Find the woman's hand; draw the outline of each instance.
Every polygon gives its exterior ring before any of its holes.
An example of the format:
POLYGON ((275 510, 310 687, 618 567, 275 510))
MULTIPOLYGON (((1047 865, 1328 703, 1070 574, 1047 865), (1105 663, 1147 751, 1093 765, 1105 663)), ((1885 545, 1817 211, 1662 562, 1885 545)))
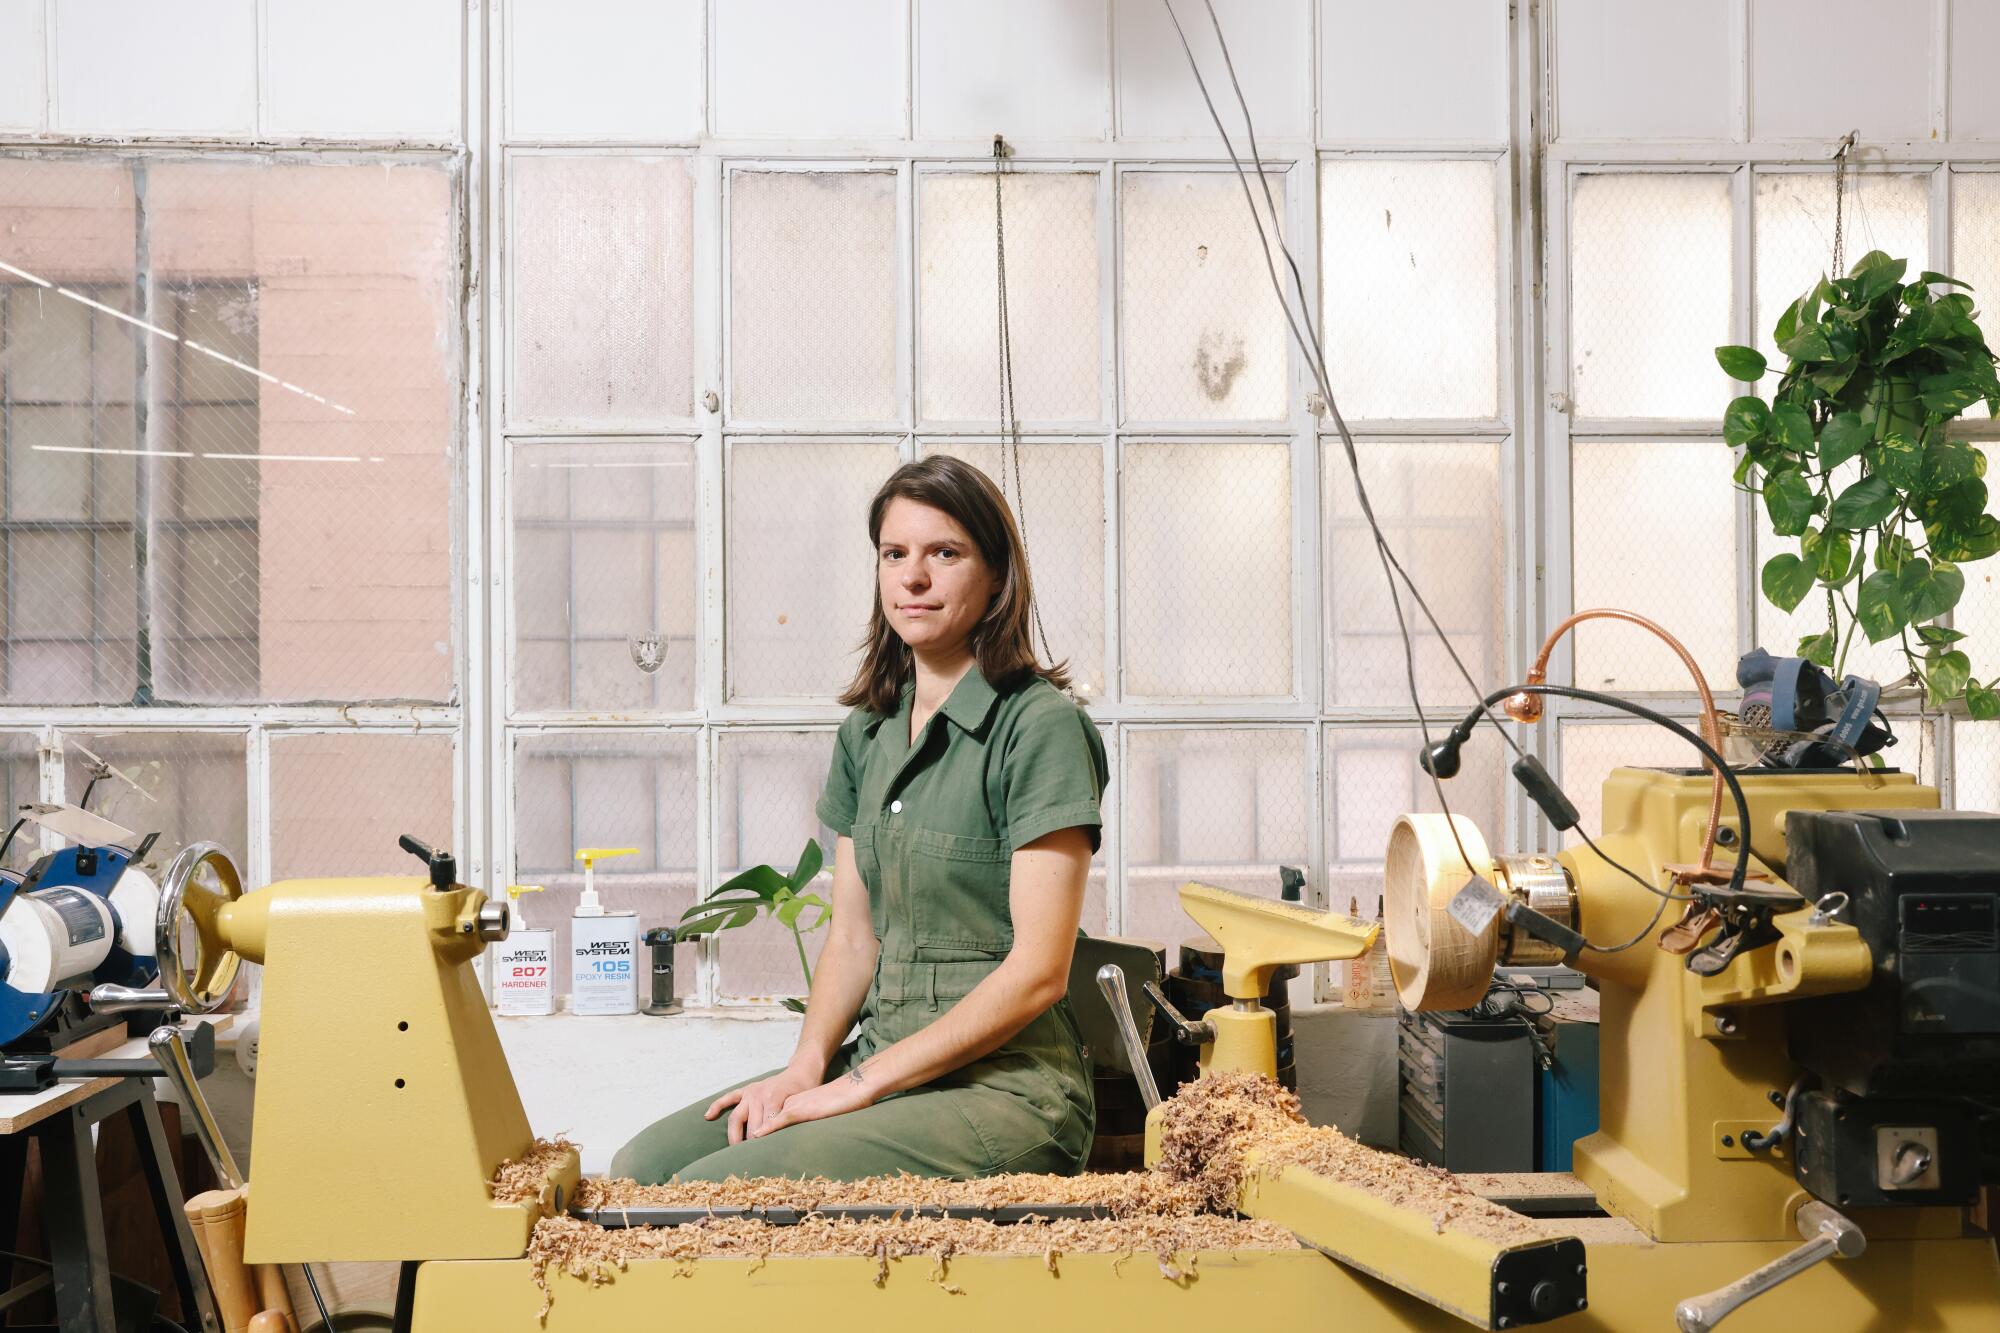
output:
POLYGON ((764 1120, 761 1126, 752 1130, 749 1137, 756 1138, 791 1125, 832 1117, 867 1107, 877 1100, 882 1090, 877 1081, 864 1079, 861 1067, 857 1067, 834 1079, 797 1092, 786 1099, 774 1115, 764 1120))
POLYGON ((711 1121, 727 1110, 729 1114, 727 1128, 728 1144, 735 1145, 766 1132, 767 1126, 789 1099, 819 1085, 820 1075, 804 1068, 789 1066, 780 1073, 723 1094, 714 1101, 703 1116, 711 1121))

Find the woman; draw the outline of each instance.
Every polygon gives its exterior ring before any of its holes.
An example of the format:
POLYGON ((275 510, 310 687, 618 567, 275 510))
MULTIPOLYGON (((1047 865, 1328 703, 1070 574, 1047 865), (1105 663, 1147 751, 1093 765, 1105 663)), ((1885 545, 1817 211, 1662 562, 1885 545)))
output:
POLYGON ((1097 845, 1107 760, 1095 729, 1062 691, 1069 684, 1062 667, 1038 665, 1031 643, 1032 595, 1020 533, 999 491, 982 472, 952 457, 934 456, 898 469, 871 502, 868 531, 877 553, 878 587, 863 664, 841 702, 853 708, 840 728, 818 818, 837 832, 830 936, 817 967, 802 1033, 790 1064, 654 1123, 615 1155, 611 1173, 647 1182, 757 1176, 855 1178, 900 1172, 943 1177, 1080 1170, 1093 1136, 1092 1078, 1065 995, 1089 860, 1097 845))

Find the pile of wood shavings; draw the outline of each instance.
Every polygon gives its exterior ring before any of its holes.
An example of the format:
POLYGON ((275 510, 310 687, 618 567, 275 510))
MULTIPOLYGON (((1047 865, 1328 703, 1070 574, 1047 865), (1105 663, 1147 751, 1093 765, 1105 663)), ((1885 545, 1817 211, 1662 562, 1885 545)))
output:
POLYGON ((585 1210, 648 1207, 707 1208, 788 1207, 801 1210, 864 1205, 899 1207, 998 1207, 1020 1205, 1095 1205, 1118 1217, 1141 1215, 1187 1216, 1202 1211, 1202 1198, 1193 1184, 1153 1172, 1075 1176, 1014 1174, 959 1181, 904 1175, 837 1181, 823 1179, 731 1178, 722 1182, 696 1182, 643 1185, 628 1179, 587 1178, 580 1185, 576 1203, 585 1210))
POLYGON ((548 1175, 563 1163, 566 1156, 577 1151, 577 1144, 559 1137, 552 1140, 537 1138, 525 1153, 500 1165, 490 1183, 494 1200, 502 1204, 539 1202, 545 1207, 550 1205, 548 1175))
POLYGON ((1245 1153, 1255 1147, 1258 1165, 1279 1170, 1295 1165, 1365 1191, 1395 1206, 1428 1214, 1434 1232, 1455 1230, 1501 1244, 1539 1239, 1546 1227, 1472 1193, 1446 1170, 1359 1144, 1332 1127, 1307 1125, 1297 1097, 1266 1076, 1215 1073, 1187 1086, 1165 1106, 1160 1172, 1193 1185, 1206 1206, 1222 1212, 1235 1208, 1246 1172, 1245 1153))
POLYGON ((1057 1273, 1062 1255, 1084 1253, 1153 1254, 1162 1277, 1178 1281, 1194 1276, 1196 1251, 1296 1250, 1297 1238, 1274 1223, 1200 1214, 1002 1224, 966 1219, 859 1220, 806 1215, 795 1225, 777 1226, 746 1218, 716 1218, 677 1227, 608 1229, 571 1217, 547 1217, 535 1225, 528 1252, 547 1315, 554 1299, 548 1280, 550 1267, 593 1285, 609 1282, 632 1260, 670 1260, 691 1274, 697 1260, 720 1258, 765 1260, 773 1256, 874 1258, 878 1287, 889 1279, 891 1261, 915 1256, 933 1259, 929 1279, 956 1295, 961 1290, 949 1281, 949 1264, 956 1255, 1039 1255, 1050 1273, 1057 1273))

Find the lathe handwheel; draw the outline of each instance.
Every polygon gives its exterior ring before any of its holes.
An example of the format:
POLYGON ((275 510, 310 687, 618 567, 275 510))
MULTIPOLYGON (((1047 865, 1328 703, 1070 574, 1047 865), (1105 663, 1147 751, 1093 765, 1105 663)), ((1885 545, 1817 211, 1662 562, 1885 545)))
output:
POLYGON ((195 842, 181 849, 163 875, 156 927, 160 983, 181 1010, 203 1014, 215 1010, 225 1001, 236 980, 242 959, 223 943, 219 922, 221 909, 242 896, 241 877, 225 850, 213 842, 195 842), (181 927, 192 926, 192 949, 186 949, 181 927))

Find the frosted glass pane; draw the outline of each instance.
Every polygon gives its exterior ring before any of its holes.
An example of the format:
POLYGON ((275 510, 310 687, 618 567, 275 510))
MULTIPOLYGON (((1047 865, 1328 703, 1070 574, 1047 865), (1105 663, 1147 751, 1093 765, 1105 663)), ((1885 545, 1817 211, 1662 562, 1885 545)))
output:
POLYGON ((897 417, 897 178, 890 172, 738 172, 730 177, 731 306, 729 320, 733 416, 760 421, 878 421, 897 417))
POLYGON ((517 422, 635 423, 692 416, 692 176, 684 159, 610 156, 588 158, 517 155, 507 159, 514 186, 512 281, 513 332, 510 419, 517 422))
MULTIPOLYGON (((815 882, 815 891, 830 899, 836 834, 819 823, 814 808, 827 777, 834 746, 834 732, 745 731, 724 731, 717 740, 716 845, 717 884, 754 865, 769 864, 791 872, 807 839, 818 840, 827 866, 815 882)), ((793 937, 778 921, 762 915, 756 922, 718 935, 720 995, 730 998, 768 998, 805 995, 806 986, 793 937)), ((804 935, 808 960, 816 961, 829 931, 825 925, 804 935)), ((810 926, 814 914, 809 911, 800 922, 810 926)))
POLYGON ((1189 729, 1127 729, 1124 936, 1165 942, 1170 949, 1203 933, 1180 908, 1176 892, 1191 879, 1272 899, 1279 895, 1279 865, 1307 867, 1310 791, 1307 732, 1289 729, 1189 729))
MULTIPOLYGON (((1097 175, 1014 173, 1004 177, 1004 214, 1008 267, 1008 309, 1016 409, 1025 422, 1100 419, 1101 335, 1097 225, 1097 175)), ((1000 415, 994 179, 988 174, 926 174, 922 179, 919 270, 921 415, 928 420, 998 420, 1000 415)))
MULTIPOLYGON (((1124 418, 1135 422, 1279 418, 1285 414, 1289 334, 1272 288, 1243 188, 1234 173, 1175 173, 1132 171, 1122 177, 1121 335, 1123 340, 1124 418)), ((1283 206, 1283 177, 1271 177, 1273 197, 1283 206)), ((1264 228, 1275 244, 1275 221, 1266 215, 1264 228)), ((1256 207, 1265 212, 1260 190, 1256 207)))
POLYGON ((1292 687, 1290 450, 1283 444, 1174 443, 1128 445, 1124 461, 1123 575, 1126 691, 1131 695, 1220 697, 1288 694, 1292 687))
POLYGON ((1956 809, 2000 812, 2000 721, 1974 722, 1961 719, 1953 722, 1955 792, 1953 804, 1956 809))
MULTIPOLYGON (((926 445, 925 453, 946 453, 971 463, 997 480, 1022 522, 1041 625, 1055 660, 1067 662, 1073 686, 1081 697, 1099 697, 1104 692, 1104 564, 1105 518, 1102 475, 1103 446, 1096 444, 1029 443, 1020 447, 1020 491, 1011 468, 1002 469, 999 444, 926 445)), ((1035 649, 1043 654, 1038 633, 1035 649)))
MULTIPOLYGON (((673 924, 698 895, 696 847, 696 737, 689 733, 629 731, 598 735, 542 734, 516 736, 513 757, 513 852, 510 882, 540 884, 545 891, 523 897, 520 904, 529 926, 554 930, 557 997, 567 994, 570 922, 581 895, 582 874, 573 852, 587 846, 637 847, 637 854, 605 861, 595 869, 595 886, 606 909, 637 911, 640 930, 673 924)), ((692 991, 693 950, 682 948, 679 992, 685 999, 692 991)), ((642 976, 640 992, 642 1006, 648 989, 642 976)))
MULTIPOLYGON (((1614 607, 1633 610, 1660 624, 1686 646, 1718 693, 1731 687, 1737 655, 1737 562, 1732 451, 1717 441, 1675 441, 1636 443, 1575 443, 1572 457, 1573 602, 1576 608, 1614 607)), ((1641 628, 1609 621, 1590 621, 1574 630, 1576 684, 1611 692, 1694 689, 1690 676, 1669 647, 1641 628)))
POLYGON ((1572 272, 1571 394, 1580 417, 1719 418, 1730 397, 1730 385, 1715 361, 1713 347, 1730 342, 1733 246, 1729 179, 1725 176, 1653 173, 1585 175, 1575 183, 1571 222, 1572 272))
POLYGON ((621 711, 686 709, 692 706, 696 659, 695 462, 691 444, 515 444, 512 462, 514 707, 523 710, 621 711), (654 660, 640 640, 657 636, 661 655, 654 660))
POLYGON ((415 863, 396 841, 406 833, 443 849, 456 842, 453 802, 453 739, 450 734, 350 734, 274 735, 270 742, 271 878, 411 874, 415 863))
MULTIPOLYGON (((1781 372, 1786 360, 1777 350, 1771 331, 1785 309, 1831 271, 1835 202, 1832 173, 1765 173, 1757 175, 1755 192, 1756 308, 1753 318, 1757 346, 1775 369, 1781 372)), ((1849 173, 1843 210, 1844 268, 1849 268, 1872 249, 1909 260, 1909 280, 1928 267, 1929 176, 1849 173)), ((1759 386, 1767 395, 1778 382, 1773 374, 1759 386)))
MULTIPOLYGON (((1972 285, 1977 317, 1991 345, 2000 337, 2000 275, 2000 173, 1955 172, 1951 179, 1952 243, 1951 275, 1972 285)), ((1969 408, 1965 416, 1982 418, 1991 415, 1983 400, 1969 408)))
MULTIPOLYGON (((1390 833, 1398 817, 1411 811, 1436 811, 1440 808, 1431 779, 1417 766, 1424 739, 1420 727, 1328 728, 1324 734, 1323 774, 1328 793, 1327 857, 1331 873, 1327 902, 1334 910, 1347 910, 1352 899, 1363 918, 1373 918, 1380 906, 1383 862, 1390 833)), ((1443 786, 1452 812, 1475 821, 1494 847, 1504 842, 1505 762, 1512 754, 1489 728, 1482 728, 1464 749, 1461 773, 1443 786)), ((1434 741, 1449 722, 1432 727, 1434 741)))
POLYGON ((1332 390, 1346 418, 1491 417, 1497 414, 1498 274, 1493 162, 1328 160, 1321 165, 1323 331, 1332 390))
MULTIPOLYGON (((1359 444, 1358 453, 1374 512, 1397 557, 1419 588, 1481 690, 1499 680, 1504 664, 1506 551, 1498 443, 1397 442, 1359 444)), ((1328 704, 1409 706, 1409 684, 1404 651, 1382 566, 1354 492, 1353 478, 1339 440, 1328 438, 1321 442, 1324 481, 1326 673, 1328 704)), ((1404 589, 1398 589, 1415 646, 1417 685, 1426 704, 1468 707, 1474 694, 1404 589)))
POLYGON ((867 505, 899 460, 894 445, 839 443, 736 443, 730 449, 727 580, 729 691, 732 698, 831 697, 845 689, 858 665, 856 646, 866 633, 876 593, 875 556, 867 535, 867 505))
MULTIPOLYGON (((1700 753, 1679 736, 1653 724, 1563 722, 1559 728, 1559 782, 1582 817, 1579 825, 1594 838, 1611 831, 1603 827, 1602 784, 1614 769, 1621 766, 1687 768, 1702 764, 1700 753)), ((1692 731, 1700 732, 1695 716, 1677 718, 1692 731)), ((1581 844, 1573 831, 1563 834, 1564 845, 1581 844)))
MULTIPOLYGON (((2000 670, 2000 557, 1990 557, 1986 560, 1961 566, 1966 588, 1952 614, 1952 624, 1969 636, 1974 674, 1984 682, 2000 670)), ((1987 463, 1986 477, 1989 488, 2000 487, 2000 444, 1977 444, 1987 463)), ((1989 513, 1994 507, 1989 499, 1989 513)))
POLYGON ((240 871, 247 876, 248 814, 245 737, 241 733, 153 732, 100 733, 64 732, 60 738, 65 750, 64 799, 77 804, 91 780, 89 751, 136 783, 139 790, 115 775, 98 783, 88 808, 140 834, 161 834, 145 861, 158 874, 187 843, 214 841, 226 850, 240 871))

